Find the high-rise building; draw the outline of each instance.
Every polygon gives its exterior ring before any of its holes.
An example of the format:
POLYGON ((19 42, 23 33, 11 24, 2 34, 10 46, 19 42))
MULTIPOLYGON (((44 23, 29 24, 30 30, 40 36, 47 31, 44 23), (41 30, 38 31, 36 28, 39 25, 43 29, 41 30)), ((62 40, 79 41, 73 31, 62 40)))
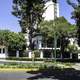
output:
POLYGON ((59 4, 57 0, 54 0, 54 2, 51 0, 49 1, 45 4, 45 9, 46 9, 43 15, 44 19, 45 20, 49 20, 47 21, 52 20, 53 20, 57 17, 59 17, 59 4))

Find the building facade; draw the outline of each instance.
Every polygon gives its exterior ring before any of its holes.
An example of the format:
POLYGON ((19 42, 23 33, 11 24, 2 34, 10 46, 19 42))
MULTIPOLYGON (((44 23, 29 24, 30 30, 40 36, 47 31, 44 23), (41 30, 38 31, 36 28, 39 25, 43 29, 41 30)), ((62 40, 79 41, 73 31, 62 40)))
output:
POLYGON ((8 55, 8 51, 6 50, 8 50, 6 46, 0 45, 0 58, 6 58, 8 55))
MULTIPOLYGON (((46 9, 43 15, 44 19, 44 20, 51 21, 49 20, 53 20, 57 17, 59 17, 59 4, 57 0, 55 0, 53 3, 53 0, 48 1, 45 5, 45 9, 46 9)), ((50 53, 51 53, 52 49, 54 49, 54 48, 46 46, 43 45, 42 39, 42 35, 39 33, 35 35, 32 39, 32 43, 34 43, 34 48, 38 50, 39 50, 40 54, 40 58, 44 58, 46 53, 46 52, 50 51, 50 53)), ((27 41, 26 45, 27 43, 28 47, 30 43, 29 42, 29 30, 27 30, 27 34, 25 34, 25 37, 27 41)), ((32 54, 29 50, 28 55, 28 57, 31 58, 32 54)), ((60 50, 60 47, 58 47, 57 50, 60 50)), ((50 58, 52 56, 46 56, 50 58)), ((27 48, 27 50, 28 50, 28 49, 27 48)), ((48 53, 47 52, 47 54, 48 54, 48 53)), ((51 55, 51 54, 50 54, 50 55, 51 55)))

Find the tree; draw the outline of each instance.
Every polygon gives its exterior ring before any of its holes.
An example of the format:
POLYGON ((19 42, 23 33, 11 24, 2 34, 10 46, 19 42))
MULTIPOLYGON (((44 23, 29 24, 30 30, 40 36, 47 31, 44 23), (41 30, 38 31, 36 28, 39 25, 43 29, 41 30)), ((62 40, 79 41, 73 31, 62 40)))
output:
POLYGON ((25 39, 22 33, 17 33, 11 32, 10 34, 9 32, 8 39, 9 46, 7 46, 11 49, 16 50, 24 50, 25 49, 24 45, 25 47, 25 39))
POLYGON ((42 0, 13 0, 13 10, 12 14, 19 18, 20 19, 19 22, 20 20, 20 25, 22 29, 22 31, 24 27, 26 31, 26 27, 30 28, 31 27, 37 22, 35 21, 39 22, 42 18, 42 16, 44 9, 43 10, 44 6, 44 2, 46 1, 42 0))
MULTIPOLYGON (((56 49, 57 45, 57 39, 59 39, 60 37, 61 41, 60 39, 61 43, 61 50, 63 54, 64 52, 64 48, 66 45, 67 44, 65 38, 69 36, 75 36, 76 34, 76 27, 75 26, 70 24, 64 17, 60 17, 58 18, 57 18, 53 21, 43 21, 40 26, 40 30, 43 35, 43 37, 44 37, 46 41, 50 39, 53 40, 54 38, 54 42, 52 44, 54 43, 54 48, 56 49), (74 33, 74 34, 73 35, 73 33, 74 33), (63 43, 64 43, 64 44, 63 45, 63 43)), ((55 51, 56 54, 56 50, 55 51)))
POLYGON ((29 48, 32 49, 32 36, 35 29, 34 26, 36 25, 41 21, 43 12, 44 12, 44 2, 46 1, 42 0, 13 0, 13 10, 12 14, 19 18, 19 23, 21 27, 23 33, 24 31, 24 33, 28 31, 26 30, 29 30, 29 41, 30 43, 29 48))
MULTIPOLYGON (((42 16, 45 10, 44 6, 45 8, 45 3, 50 0, 13 0, 13 10, 12 14, 18 18, 19 18, 19 23, 21 27, 22 31, 23 32, 27 32, 27 28, 29 31, 29 37, 30 47, 32 50, 32 41, 33 33, 35 30, 34 26, 39 24, 43 18, 42 16)), ((56 0, 51 0, 54 2, 56 2, 56 0)))
POLYGON ((61 17, 57 18, 53 21, 42 21, 42 23, 40 25, 40 30, 43 35, 47 41, 49 38, 54 38, 54 33, 56 33, 56 36, 60 37, 64 35, 65 36, 76 35, 75 31, 76 33, 76 29, 75 25, 70 24, 64 17, 61 17), (75 32, 74 33, 74 34, 71 33, 75 32))
POLYGON ((22 33, 17 33, 11 32, 8 30, 0 30, 0 45, 3 45, 7 47, 8 49, 8 51, 13 51, 14 50, 15 51, 20 50, 24 51, 26 46, 25 43, 26 45, 26 41, 22 33))
POLYGON ((8 47, 9 43, 8 42, 8 36, 10 32, 9 30, 0 30, 0 45, 4 45, 8 47))
POLYGON ((77 28, 77 35, 79 47, 80 45, 80 0, 76 0, 76 2, 69 0, 67 0, 68 4, 72 6, 74 10, 72 13, 72 18, 75 19, 77 28))

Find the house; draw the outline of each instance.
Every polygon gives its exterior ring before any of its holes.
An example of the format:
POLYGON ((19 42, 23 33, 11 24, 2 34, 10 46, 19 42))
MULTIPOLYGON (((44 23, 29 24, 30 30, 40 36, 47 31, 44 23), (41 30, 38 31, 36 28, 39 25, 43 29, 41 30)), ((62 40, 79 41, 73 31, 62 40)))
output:
MULTIPOLYGON (((35 47, 34 48, 38 50, 39 50, 40 54, 40 58, 52 58, 52 55, 54 59, 56 55, 57 60, 58 59, 62 59, 62 58, 66 59, 70 59, 75 58, 80 59, 80 53, 75 54, 74 52, 74 54, 68 53, 68 55, 67 56, 63 56, 63 54, 60 54, 60 52, 61 48, 60 43, 57 44, 56 52, 58 53, 53 55, 50 53, 54 52, 55 48, 54 47, 53 48, 54 44, 48 42, 49 45, 46 45, 44 44, 42 35, 40 33, 36 33, 36 34, 33 38, 33 42, 35 47)), ((52 2, 52 0, 48 1, 45 5, 46 9, 47 8, 43 15, 44 19, 45 20, 50 21, 48 20, 53 20, 57 17, 59 17, 59 4, 57 0, 54 0, 57 2, 52 2)), ((70 45, 76 44, 75 45, 78 49, 79 51, 80 49, 80 48, 77 43, 77 38, 73 37, 69 37, 68 40, 70 45)), ((29 58, 31 58, 31 54, 30 52, 29 58)), ((58 38, 58 42, 60 42, 59 40, 58 38)))
POLYGON ((8 56, 7 47, 3 45, 0 45, 0 58, 6 58, 8 56))
POLYGON ((20 52, 18 50, 16 51, 10 51, 12 52, 8 51, 8 48, 4 45, 0 45, 0 58, 4 58, 13 57, 19 57, 20 56, 20 52))
MULTIPOLYGON (((57 0, 54 1, 56 2, 54 2, 51 0, 49 0, 45 5, 46 10, 45 11, 43 15, 44 19, 45 20, 50 21, 48 20, 53 20, 57 17, 59 17, 59 4, 57 0)), ((44 58, 48 57, 51 58, 51 55, 50 56, 46 55, 46 52, 48 55, 48 52, 49 50, 51 54, 52 51, 53 49, 54 51, 54 48, 46 46, 45 47, 42 41, 42 37, 40 33, 37 33, 32 39, 32 41, 34 44, 35 45, 34 48, 39 50, 40 52, 40 58, 44 58)), ((27 34, 24 34, 27 42, 26 43, 29 47, 30 42, 29 44, 29 31, 27 28, 27 34)), ((28 53, 28 57, 31 58, 31 54, 32 54, 30 50, 28 53)), ((57 49, 59 52, 60 48, 60 47, 58 47, 57 49)), ((35 24, 34 28, 36 26, 35 24)), ((28 49, 27 48, 27 50, 28 50, 28 49)))

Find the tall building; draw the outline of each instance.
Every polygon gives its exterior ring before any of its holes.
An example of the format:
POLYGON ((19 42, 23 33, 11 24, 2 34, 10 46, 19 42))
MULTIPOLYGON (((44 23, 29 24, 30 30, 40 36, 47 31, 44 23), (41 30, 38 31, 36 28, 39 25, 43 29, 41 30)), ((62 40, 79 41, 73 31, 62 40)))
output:
POLYGON ((43 15, 44 19, 45 20, 49 20, 47 21, 52 20, 53 20, 57 17, 59 17, 59 4, 57 0, 54 0, 54 2, 51 0, 49 1, 45 4, 45 9, 46 9, 43 15))

